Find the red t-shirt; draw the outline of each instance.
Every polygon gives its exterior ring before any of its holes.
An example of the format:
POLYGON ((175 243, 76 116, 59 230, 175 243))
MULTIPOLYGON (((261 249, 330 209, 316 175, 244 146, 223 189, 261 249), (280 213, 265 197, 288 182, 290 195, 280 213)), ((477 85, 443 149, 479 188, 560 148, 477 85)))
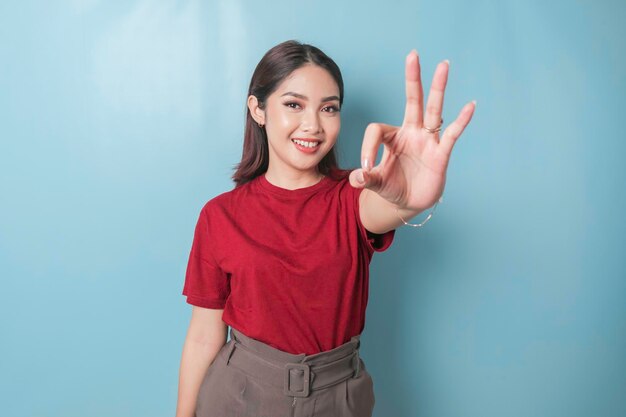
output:
POLYGON ((289 353, 309 355, 335 348, 361 333, 364 327, 369 285, 369 265, 374 251, 385 251, 393 241, 395 229, 381 235, 368 232, 360 221, 358 200, 362 190, 351 186, 348 179, 335 180, 327 176, 313 186, 290 190, 273 185, 262 174, 249 182, 217 196, 206 203, 200 212, 189 257, 183 292, 189 304, 205 308, 224 309, 222 321, 252 338, 289 353))

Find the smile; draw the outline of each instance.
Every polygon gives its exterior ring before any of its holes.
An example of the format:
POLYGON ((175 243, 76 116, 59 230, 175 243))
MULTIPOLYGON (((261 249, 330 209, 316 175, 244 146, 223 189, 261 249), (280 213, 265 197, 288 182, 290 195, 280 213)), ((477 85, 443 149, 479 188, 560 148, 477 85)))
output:
POLYGON ((291 139, 292 141, 293 142, 301 146, 309 148, 314 148, 318 146, 320 142, 314 141, 307 141, 295 139, 291 139))
POLYGON ((297 149, 302 152, 307 154, 311 154, 316 153, 319 146, 321 142, 319 141, 309 140, 291 139, 297 149))

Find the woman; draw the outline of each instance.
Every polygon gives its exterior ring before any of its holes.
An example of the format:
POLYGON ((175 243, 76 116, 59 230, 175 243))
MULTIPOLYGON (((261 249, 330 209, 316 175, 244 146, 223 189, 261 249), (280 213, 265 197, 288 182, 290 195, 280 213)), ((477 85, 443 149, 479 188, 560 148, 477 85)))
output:
POLYGON ((243 156, 233 176, 236 187, 208 201, 202 209, 195 230, 183 291, 193 310, 181 362, 177 416, 360 416, 371 416, 374 405, 373 381, 359 355, 360 335, 364 326, 368 294, 369 264, 374 252, 387 250, 393 239, 396 228, 437 202, 443 192, 446 171, 452 147, 472 117, 476 102, 468 103, 440 137, 443 96, 449 65, 446 60, 437 67, 424 114, 418 55, 414 50, 406 58, 406 107, 403 125, 398 127, 377 123, 367 126, 362 147, 362 167, 351 171, 338 169, 334 148, 340 129, 340 113, 343 100, 343 82, 338 66, 318 48, 289 40, 270 49, 256 67, 249 87, 243 156), (381 163, 372 167, 380 143, 385 144, 381 163), (231 328, 231 340, 226 344, 228 324, 231 328))

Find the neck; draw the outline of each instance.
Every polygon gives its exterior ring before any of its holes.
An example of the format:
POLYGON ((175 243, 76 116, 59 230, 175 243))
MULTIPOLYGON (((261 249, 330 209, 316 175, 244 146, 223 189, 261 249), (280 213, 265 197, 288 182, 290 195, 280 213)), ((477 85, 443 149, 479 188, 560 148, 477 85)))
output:
POLYGON ((292 190, 311 186, 316 184, 324 178, 324 175, 318 172, 317 170, 305 172, 300 171, 288 173, 283 171, 279 173, 268 169, 264 176, 270 183, 279 187, 292 190))

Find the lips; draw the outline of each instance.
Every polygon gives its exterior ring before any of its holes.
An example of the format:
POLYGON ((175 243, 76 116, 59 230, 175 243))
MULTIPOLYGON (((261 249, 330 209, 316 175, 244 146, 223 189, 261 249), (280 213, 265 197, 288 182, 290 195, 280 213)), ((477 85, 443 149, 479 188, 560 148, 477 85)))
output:
POLYGON ((313 138, 303 138, 295 137, 297 138, 292 138, 292 140, 297 140, 307 142, 321 142, 321 140, 313 138))
POLYGON ((320 140, 312 139, 308 139, 292 138, 291 140, 294 144, 297 149, 305 153, 313 153, 317 151, 321 142, 320 140))

